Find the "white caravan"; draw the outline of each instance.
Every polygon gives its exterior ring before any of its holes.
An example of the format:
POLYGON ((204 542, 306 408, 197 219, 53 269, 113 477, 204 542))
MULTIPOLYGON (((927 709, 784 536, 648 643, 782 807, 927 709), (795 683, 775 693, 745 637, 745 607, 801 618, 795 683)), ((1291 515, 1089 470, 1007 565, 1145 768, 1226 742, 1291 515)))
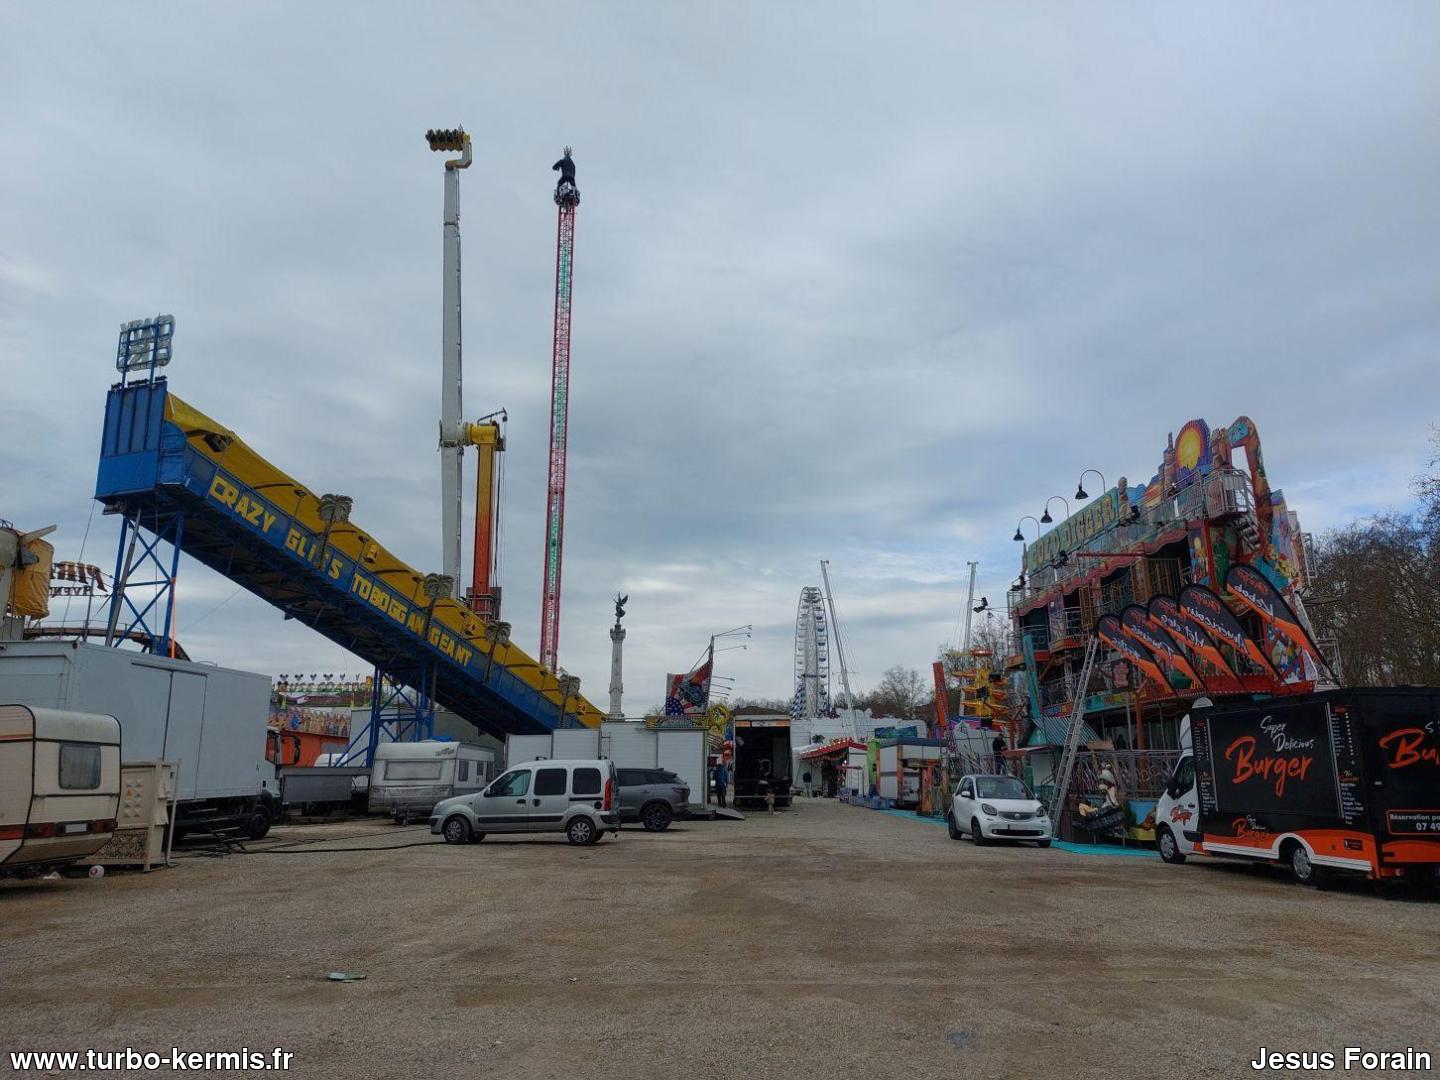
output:
POLYGON ((0 705, 0 875, 37 872, 41 869, 75 862, 101 849, 114 834, 120 794, 120 726, 115 717, 17 705, 0 705))
POLYGON ((387 813, 402 823, 427 817, 434 806, 442 800, 483 790, 494 774, 494 753, 490 750, 451 741, 426 740, 422 741, 383 743, 376 748, 369 785, 369 811, 387 813))

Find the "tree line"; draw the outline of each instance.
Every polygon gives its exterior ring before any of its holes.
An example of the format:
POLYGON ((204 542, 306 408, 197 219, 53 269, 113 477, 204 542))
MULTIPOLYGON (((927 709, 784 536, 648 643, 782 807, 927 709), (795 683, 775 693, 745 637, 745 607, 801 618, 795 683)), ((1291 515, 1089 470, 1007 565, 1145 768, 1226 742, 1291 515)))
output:
POLYGON ((1432 453, 1427 470, 1412 482, 1418 506, 1412 511, 1387 510, 1323 534, 1316 546, 1311 587, 1303 598, 1318 638, 1336 640, 1343 682, 1348 685, 1440 685, 1440 432, 1438 428, 1431 436, 1432 453))

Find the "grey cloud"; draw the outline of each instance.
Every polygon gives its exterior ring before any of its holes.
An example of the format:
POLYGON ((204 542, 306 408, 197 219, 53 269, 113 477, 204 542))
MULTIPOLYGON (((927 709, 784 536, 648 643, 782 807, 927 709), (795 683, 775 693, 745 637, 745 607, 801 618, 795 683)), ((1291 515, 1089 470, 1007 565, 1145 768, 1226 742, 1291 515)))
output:
MULTIPOLYGON (((12 450, 0 511, 14 521, 61 523, 61 553, 75 554, 85 528, 110 351, 120 321, 164 308, 180 317, 173 387, 313 488, 353 493, 358 519, 418 568, 438 562, 434 436, 438 374, 440 168, 419 137, 433 124, 464 122, 477 138, 477 165, 464 178, 467 409, 510 409, 503 558, 508 614, 532 648, 537 632, 554 248, 549 165, 562 142, 575 145, 583 194, 577 240, 572 451, 561 659, 603 699, 610 594, 630 589, 629 702, 652 704, 665 671, 690 663, 710 632, 753 621, 751 649, 722 654, 741 694, 788 695, 795 598, 828 556, 862 683, 895 662, 921 667, 954 628, 971 557, 994 604, 1016 569, 1013 523, 1089 468, 1146 481, 1169 432, 1197 414, 1222 424, 1245 412, 1260 425, 1270 473, 1312 528, 1403 498, 1436 417, 1440 146, 1434 138, 1436 13, 1430 5, 1221 4, 1186 10, 1058 4, 750 5, 424 7, 404 14, 384 5, 10 7, 0 39, 0 416, 12 450)), ((241 594, 188 631, 191 653, 260 670, 354 670, 338 650, 241 594)), ((179 625, 225 599, 233 587, 187 564, 179 625)), ((95 516, 85 556, 110 561, 115 523, 95 516)))

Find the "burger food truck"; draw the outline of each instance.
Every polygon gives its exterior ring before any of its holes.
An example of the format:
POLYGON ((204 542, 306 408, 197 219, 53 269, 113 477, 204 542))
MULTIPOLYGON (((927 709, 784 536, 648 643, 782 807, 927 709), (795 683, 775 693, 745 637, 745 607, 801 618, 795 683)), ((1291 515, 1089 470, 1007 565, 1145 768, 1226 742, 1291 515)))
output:
POLYGON ((1375 879, 1435 880, 1440 873, 1440 689, 1344 689, 1258 702, 1195 708, 1182 732, 1182 753, 1156 809, 1156 840, 1165 862, 1182 864, 1191 853, 1283 862, 1301 884, 1322 885, 1336 872, 1358 872, 1375 879))

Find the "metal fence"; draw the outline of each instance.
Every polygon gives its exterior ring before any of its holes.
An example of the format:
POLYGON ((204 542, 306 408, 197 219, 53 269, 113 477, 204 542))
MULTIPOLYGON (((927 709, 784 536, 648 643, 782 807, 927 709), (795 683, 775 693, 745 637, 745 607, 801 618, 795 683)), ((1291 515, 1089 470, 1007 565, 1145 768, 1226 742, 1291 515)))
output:
POLYGON ((1074 774, 1070 784, 1070 792, 1079 794, 1100 792, 1100 774, 1103 769, 1110 768, 1123 795, 1128 798, 1157 798, 1162 794, 1180 756, 1179 750, 1097 750, 1082 750, 1077 755, 1074 774))

